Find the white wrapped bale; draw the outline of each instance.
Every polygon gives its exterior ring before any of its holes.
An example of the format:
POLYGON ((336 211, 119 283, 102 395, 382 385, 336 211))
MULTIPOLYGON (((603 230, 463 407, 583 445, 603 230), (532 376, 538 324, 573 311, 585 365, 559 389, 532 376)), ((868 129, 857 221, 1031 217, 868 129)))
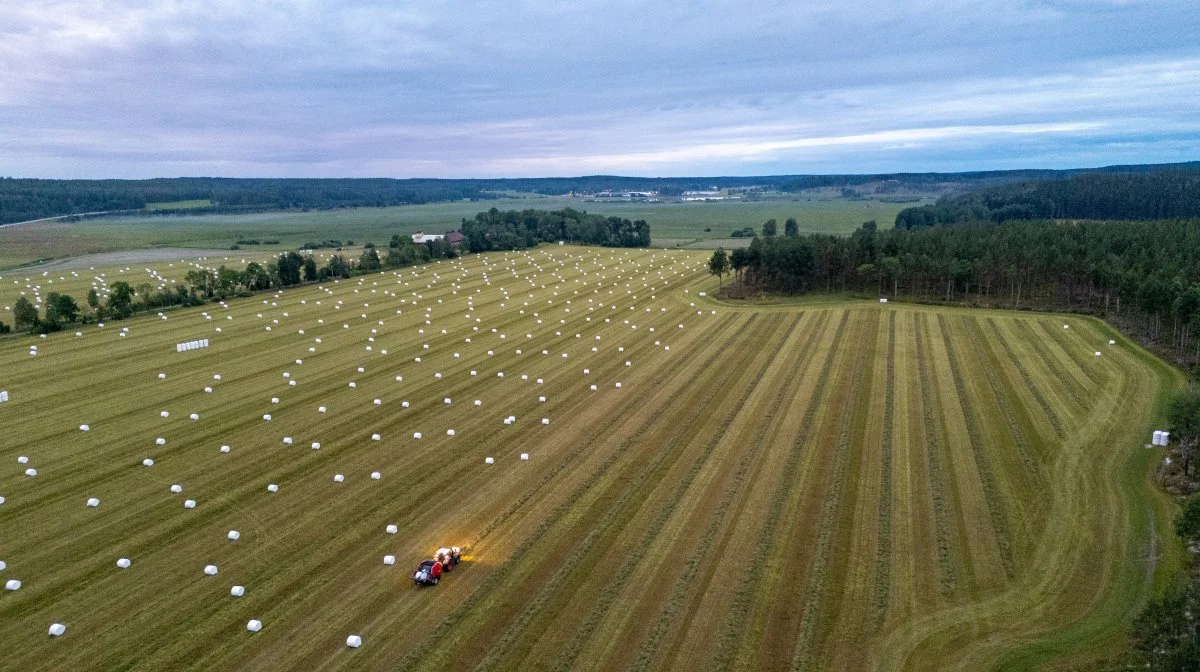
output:
POLYGON ((230 593, 232 597, 242 597, 245 593, 245 588, 240 585, 235 585, 231 587, 230 593))
POLYGON ((422 436, 423 436, 421 432, 414 432, 413 437, 413 438, 418 440, 422 438, 422 436))
POLYGON ((377 433, 373 433, 370 438, 374 441, 380 441, 381 439, 381 435, 377 433))
POLYGON ((167 442, 165 438, 161 437, 157 437, 155 441, 156 446, 165 446, 167 442))
POLYGON ((396 560, 395 555, 385 555, 383 559, 383 564, 389 566, 394 565, 396 560))
POLYGON ((5 584, 5 589, 9 591, 16 591, 20 589, 22 585, 22 581, 15 579, 8 579, 5 584))
POLYGON ((267 487, 267 491, 273 493, 278 492, 279 488, 280 487, 276 484, 271 483, 267 487))
POLYGON ((142 462, 143 465, 147 467, 151 467, 155 464, 153 459, 149 458, 145 458, 142 462))
POLYGON ((520 456, 520 460, 523 461, 528 461, 529 459, 529 454, 527 453, 521 453, 520 456))
POLYGON ((169 418, 170 414, 168 410, 164 410, 160 412, 160 417, 165 418, 169 418))
POLYGON ((101 502, 98 498, 91 497, 86 500, 86 506, 94 508, 99 506, 101 502))
POLYGON ((373 480, 380 480, 381 478, 381 472, 377 471, 375 471, 371 473, 370 478, 373 480))
POLYGON ((60 636, 64 634, 66 630, 66 626, 60 623, 53 623, 49 628, 49 636, 56 637, 60 636))
POLYGON ((446 433, 448 437, 449 436, 455 436, 455 430, 453 429, 448 429, 446 433))
POLYGON ((312 442, 311 445, 311 449, 314 450, 318 450, 321 448, 321 444, 318 442, 312 442))
POLYGON ((218 574, 219 570, 217 566, 211 564, 204 567, 204 574, 210 576, 214 576, 218 574))
POLYGON ((334 475, 333 480, 336 482, 340 483, 344 481, 344 475, 339 473, 334 475))
POLYGON ((90 426, 87 424, 82 424, 79 426, 79 430, 85 432, 90 431, 90 426))
POLYGON ((184 490, 180 484, 174 484, 170 486, 170 491, 175 494, 181 493, 184 490))
POLYGON ((542 418, 541 423, 544 425, 549 425, 550 423, 550 419, 548 418, 542 418))
POLYGON ((327 412, 327 408, 324 406, 320 406, 318 409, 318 413, 322 413, 322 414, 327 412))
POLYGON ((271 421, 272 419, 272 415, 270 414, 264 414, 261 418, 265 421, 271 421))
POLYGON ((1115 345, 1117 341, 1110 339, 1108 342, 1109 345, 1115 345))
POLYGON ((387 534, 394 534, 398 533, 398 526, 394 524, 388 524, 385 529, 387 534))
POLYGON ((283 437, 282 442, 286 445, 292 445, 293 441, 292 437, 288 436, 284 436, 286 437, 283 437))
POLYGON ((19 456, 16 461, 20 464, 25 464, 29 462, 29 458, 26 456, 19 456))
POLYGON ((184 503, 184 509, 194 509, 196 506, 196 501, 192 499, 187 499, 184 503))
POLYGON ((240 532, 236 530, 230 530, 227 534, 227 539, 233 541, 240 539, 240 532))
POLYGON ((248 621, 246 628, 250 632, 259 632, 262 628, 262 622, 256 619, 252 619, 248 621))
POLYGON ((489 456, 485 458, 485 464, 490 464, 488 465, 494 464, 494 458, 489 456))
POLYGON ((122 557, 116 561, 116 565, 118 568, 125 569, 129 568, 131 565, 130 559, 122 557))
POLYGON ((361 646, 362 640, 360 636, 356 635, 351 635, 347 637, 346 644, 349 648, 357 648, 361 646))
POLYGON ((193 413, 189 415, 190 419, 194 421, 198 421, 200 418, 199 414, 195 413, 193 413))

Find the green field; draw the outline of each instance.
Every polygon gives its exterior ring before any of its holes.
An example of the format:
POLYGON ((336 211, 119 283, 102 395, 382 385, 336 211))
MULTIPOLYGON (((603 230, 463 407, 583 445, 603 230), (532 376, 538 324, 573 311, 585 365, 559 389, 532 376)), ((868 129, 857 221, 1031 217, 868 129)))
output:
POLYGON ((51 335, 0 340, 0 427, 0 559, 22 588, 0 593, 0 646, 9 669, 736 669, 887 670, 1072 669, 1120 651, 1131 616, 1180 568, 1181 550, 1170 539, 1171 503, 1149 480, 1162 451, 1142 448, 1180 375, 1094 319, 858 302, 729 306, 699 295, 716 289, 703 252, 552 247, 521 253, 495 253, 206 306, 51 335), (434 588, 414 588, 411 568, 443 543, 466 546, 465 562, 434 588), (175 343, 210 338, 211 348, 177 354, 175 343), (53 621, 68 626, 62 638, 45 634, 53 621), (344 646, 350 634, 362 635, 362 648, 344 646))
POLYGON ((307 242, 331 239, 383 243, 396 234, 408 235, 419 230, 440 232, 458 227, 462 219, 493 207, 504 209, 553 209, 569 207, 632 219, 645 219, 650 223, 656 246, 691 245, 701 247, 729 246, 731 242, 722 239, 735 230, 749 225, 757 230, 768 218, 777 218, 781 232, 786 217, 796 217, 802 232, 848 233, 864 221, 874 219, 889 227, 905 204, 800 196, 794 199, 750 202, 637 203, 633 202, 590 202, 579 199, 543 197, 307 212, 274 212, 239 215, 181 215, 98 218, 78 222, 56 221, 0 227, 0 271, 38 260, 148 247, 181 247, 227 249, 239 239, 279 239, 280 244, 265 249, 294 249, 307 242))

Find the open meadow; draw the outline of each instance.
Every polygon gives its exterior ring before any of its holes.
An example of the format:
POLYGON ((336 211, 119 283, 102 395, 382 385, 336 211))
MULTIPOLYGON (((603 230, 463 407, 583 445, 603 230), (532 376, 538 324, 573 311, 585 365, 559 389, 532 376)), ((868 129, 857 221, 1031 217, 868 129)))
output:
MULTIPOLYGON (((52 334, 0 340, 0 512, 0 582, 20 580, 19 590, 0 591, 0 667, 25 670, 110 669, 884 670, 1073 668, 1120 650, 1131 617, 1182 561, 1169 526, 1172 504, 1149 480, 1162 451, 1143 447, 1180 375, 1093 318, 852 302, 759 306, 718 303, 704 252, 545 246, 527 252, 486 254, 52 334), (440 545, 464 546, 464 562, 434 587, 414 588, 411 570, 440 545), (176 344, 203 339, 209 347, 178 353, 176 344), (47 637, 51 623, 66 625, 65 635, 47 637)), ((93 278, 81 270, 70 279, 85 290, 93 278)))
POLYGON ((361 208, 303 212, 285 211, 232 215, 174 215, 146 217, 108 217, 72 222, 61 220, 0 227, 0 271, 40 260, 149 247, 180 247, 226 249, 243 239, 279 242, 265 245, 244 245, 240 255, 262 249, 272 250, 295 249, 308 242, 335 240, 385 244, 394 234, 408 235, 418 231, 441 232, 459 227, 461 220, 493 207, 503 210, 572 208, 605 215, 647 220, 653 228, 656 247, 734 245, 739 239, 728 239, 730 232, 747 226, 758 230, 767 219, 777 218, 781 233, 785 218, 796 217, 801 232, 848 234, 864 221, 874 219, 883 227, 891 227, 898 212, 909 204, 798 195, 793 197, 757 201, 663 202, 590 201, 576 198, 534 196, 486 201, 459 201, 381 208, 361 208))

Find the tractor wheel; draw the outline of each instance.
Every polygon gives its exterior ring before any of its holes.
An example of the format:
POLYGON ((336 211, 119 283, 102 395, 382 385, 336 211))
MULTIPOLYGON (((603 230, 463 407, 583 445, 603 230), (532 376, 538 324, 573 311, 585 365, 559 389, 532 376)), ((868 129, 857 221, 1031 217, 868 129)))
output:
POLYGON ((434 584, 432 585, 437 585, 439 583, 440 579, 440 577, 434 577, 432 583, 434 584))

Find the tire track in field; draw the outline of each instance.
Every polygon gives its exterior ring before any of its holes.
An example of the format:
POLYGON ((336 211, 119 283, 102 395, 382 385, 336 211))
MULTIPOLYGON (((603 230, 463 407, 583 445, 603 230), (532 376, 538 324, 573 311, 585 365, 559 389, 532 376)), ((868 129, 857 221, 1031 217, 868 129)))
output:
POLYGON ((1051 425, 1056 435, 1060 438, 1065 436, 1061 421, 1057 413, 1047 400, 1041 391, 1035 384, 1025 365, 1012 349, 1001 333, 999 326, 992 317, 986 318, 996 342, 1000 343, 1008 358, 1018 371, 1026 387, 1034 397, 1041 410, 1051 425))
MULTIPOLYGON (((723 553, 713 553, 713 547, 734 501, 744 485, 752 463, 762 451, 770 426, 786 400, 790 398, 802 379, 798 376, 792 376, 780 388, 760 421, 749 450, 744 452, 726 490, 698 544, 686 563, 684 571, 676 581, 653 629, 644 639, 636 660, 631 669, 646 670, 653 661, 665 636, 675 624, 677 615, 689 593, 703 595, 711 582, 723 553), (705 561, 710 561, 703 580, 697 584, 696 577, 705 561)), ((828 320, 829 311, 823 311, 800 348, 800 353, 810 353, 817 338, 823 331, 828 320)), ((685 632, 696 614, 694 609, 675 627, 685 632)), ((747 502, 744 498, 734 513, 734 521, 747 502)), ((722 548, 728 541, 727 535, 721 544, 722 548)), ((563 672, 566 668, 560 665, 559 670, 563 672)))
MULTIPOLYGON (((842 338, 850 313, 843 310, 842 317, 801 423, 800 428, 771 500, 771 510, 759 536, 759 544, 747 566, 761 567, 775 549, 777 533, 800 463, 801 454, 813 428, 820 405, 842 342, 842 338)), ((709 670, 724 670, 730 667, 738 646, 757 577, 748 573, 743 576, 730 608, 730 612, 718 640, 717 648, 709 666, 709 670)))
POLYGON ((934 386, 929 369, 930 364, 926 348, 927 330, 922 313, 913 312, 913 316, 918 374, 922 406, 922 420, 927 447, 926 453, 938 551, 939 583, 943 596, 949 596, 955 591, 957 584, 952 536, 951 538, 947 494, 947 477, 941 463, 942 437, 934 411, 932 392, 934 386))
POLYGON ((817 543, 817 551, 809 574, 807 596, 801 619, 799 631, 790 666, 792 670, 806 670, 812 665, 811 653, 819 624, 819 618, 825 593, 828 589, 827 578, 837 522, 843 506, 843 489, 846 479, 847 465, 851 458, 851 437, 866 413, 867 401, 863 398, 871 392, 870 380, 864 381, 863 372, 867 361, 873 359, 878 335, 878 311, 869 311, 869 320, 863 331, 863 341, 855 351, 861 354, 856 356, 851 376, 851 387, 846 397, 851 403, 848 421, 842 423, 836 442, 834 471, 829 490, 825 497, 817 543))
MULTIPOLYGON (((577 571, 582 571, 585 559, 603 536, 620 533, 621 528, 611 529, 636 514, 657 483, 661 482, 662 476, 655 480, 651 471, 641 471, 638 482, 626 490, 619 501, 592 530, 539 593, 539 597, 528 604, 522 613, 490 650, 488 656, 475 668, 482 671, 495 668, 515 643, 523 640, 533 621, 541 615, 546 602, 551 600, 577 571), (641 493, 640 486, 644 483, 650 487, 641 493)), ((731 425, 757 387, 757 383, 781 354, 777 351, 767 358, 750 379, 751 383, 725 414, 720 430, 712 436, 684 476, 667 505, 660 507, 645 536, 652 541, 676 507, 717 446, 730 430, 731 425)), ((711 406, 721 388, 713 385, 703 400, 692 407, 690 417, 679 425, 690 430, 676 435, 658 453, 666 455, 679 446, 685 450, 688 443, 703 427, 699 419, 709 414, 704 412, 711 406)), ((643 556, 652 544, 647 543, 636 547, 643 556)), ((660 474, 665 472, 674 462, 657 469, 660 474)), ((637 565, 632 557, 626 560, 626 564, 637 565)), ((756 340, 755 342, 772 342, 773 339, 756 340)), ((788 331, 795 327, 794 320, 788 331)))
POLYGON ((1020 414, 1010 399, 1012 392, 998 371, 998 362, 993 361, 991 352, 983 341, 983 333, 977 319, 972 317, 964 319, 970 347, 979 363, 993 398, 996 402, 1008 428, 1009 436, 1020 454, 1026 471, 1033 482, 1039 482, 1040 469, 1037 454, 1029 440, 1029 433, 1020 418, 1020 414))
POLYGON ((979 429, 980 420, 976 415, 976 410, 970 401, 967 388, 961 372, 961 365, 943 315, 938 314, 938 322, 945 345, 955 387, 958 395, 978 473, 982 484, 984 496, 1003 567, 1008 580, 1015 578, 1015 564, 1007 514, 982 436, 979 429))
POLYGON ((881 443, 881 483, 879 501, 878 540, 873 608, 873 623, 876 630, 882 625, 889 604, 891 581, 893 470, 895 395, 895 366, 896 312, 892 309, 889 313, 885 400, 885 409, 881 443))
MULTIPOLYGON (((561 503, 510 553, 509 559, 485 578, 466 600, 459 605, 455 612, 433 627, 428 637, 399 661, 399 669, 412 669, 421 663, 438 642, 441 635, 452 629, 462 614, 477 607, 513 573, 523 557, 532 552, 551 528, 567 514, 574 505, 577 498, 561 503)), ((689 390, 686 385, 678 385, 664 402, 655 409, 651 413, 592 474, 577 490, 580 495, 592 489, 621 457, 660 421, 661 416, 689 390)), ((721 349, 716 349, 703 363, 702 370, 710 370, 726 353, 721 349)), ((750 317, 743 329, 754 323, 756 315, 750 317)))

